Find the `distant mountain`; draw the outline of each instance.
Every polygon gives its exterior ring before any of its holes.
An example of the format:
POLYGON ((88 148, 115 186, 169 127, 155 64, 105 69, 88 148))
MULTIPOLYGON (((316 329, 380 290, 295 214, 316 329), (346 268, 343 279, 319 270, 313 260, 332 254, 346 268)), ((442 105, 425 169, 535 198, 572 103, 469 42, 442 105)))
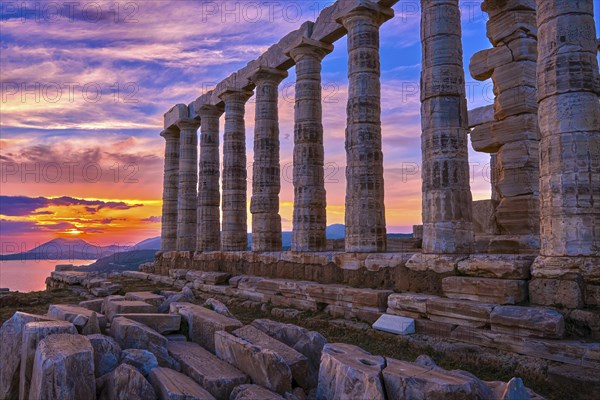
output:
POLYGON ((104 246, 100 246, 92 244, 80 239, 73 239, 57 238, 43 244, 28 251, 24 252, 6 255, 0 255, 0 260, 57 260, 80 259, 89 259, 93 260, 108 256, 118 252, 128 250, 129 246, 120 246, 116 245, 104 246))
POLYGON ((148 250, 134 250, 116 253, 99 259, 93 263, 86 266, 77 268, 78 271, 94 272, 137 271, 140 264, 154 261, 156 250, 152 249, 148 250))
POLYGON ((161 245, 161 238, 159 237, 153 237, 155 238, 150 238, 142 241, 136 244, 132 249, 139 250, 154 250, 158 251, 160 249, 161 245))

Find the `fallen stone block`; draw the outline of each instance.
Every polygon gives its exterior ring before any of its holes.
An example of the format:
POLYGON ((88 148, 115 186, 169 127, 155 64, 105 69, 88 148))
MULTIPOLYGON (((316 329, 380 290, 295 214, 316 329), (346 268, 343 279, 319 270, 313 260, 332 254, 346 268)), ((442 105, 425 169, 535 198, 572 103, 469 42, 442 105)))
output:
POLYGON ((88 277, 89 273, 81 271, 53 271, 50 275, 52 279, 65 283, 69 285, 81 285, 84 279, 88 277))
MULTIPOLYGON (((87 324, 89 319, 95 312, 83 307, 72 305, 66 305, 61 304, 57 305, 49 305, 48 316, 57 319, 72 322, 80 332, 87 324)), ((100 329, 105 330, 107 322, 106 317, 102 314, 96 314, 100 329)))
POLYGON ((383 371, 383 379, 389 400, 409 400, 448 399, 473 400, 485 398, 479 396, 478 385, 474 380, 459 374, 454 374, 435 366, 424 366, 409 362, 386 358, 387 365, 383 371))
POLYGON ((218 300, 213 298, 209 298, 204 302, 203 307, 204 307, 208 308, 220 314, 230 318, 235 318, 234 316, 229 310, 227 306, 218 300))
POLYGON ((102 299, 103 301, 101 309, 101 313, 104 314, 106 313, 106 309, 108 308, 108 303, 113 302, 125 300, 125 297, 121 295, 111 295, 102 299))
POLYGON ((21 354, 19 350, 22 348, 22 334, 27 323, 45 321, 54 321, 54 319, 45 316, 19 312, 15 312, 11 318, 4 322, 0 330, 0 359, 2 368, 0 368, 0 399, 14 399, 19 397, 19 379, 21 360, 21 354))
POLYGON ((260 319, 252 321, 251 325, 262 331, 275 339, 280 341, 307 357, 309 364, 309 370, 308 377, 310 380, 310 387, 316 387, 318 382, 318 374, 323 347, 327 344, 327 340, 320 333, 313 331, 291 324, 287 324, 265 319, 260 319))
POLYGON ((559 339, 563 337, 565 332, 565 320, 562 314, 555 310, 546 308, 536 307, 504 306, 496 306, 490 315, 491 327, 492 331, 527 336, 534 336, 559 339))
POLYGON ((123 301, 109 302, 105 311, 106 316, 111 322, 116 314, 124 314, 157 313, 157 308, 154 306, 143 301, 127 300, 121 300, 123 301))
POLYGON ((159 307, 164 301, 166 297, 150 292, 129 292, 125 294, 125 300, 143 301, 156 307, 159 307))
POLYGON ((405 317, 385 314, 384 313, 372 326, 374 329, 390 333, 401 335, 407 335, 415 333, 415 324, 414 319, 405 317))
POLYGON ((19 398, 25 399, 29 398, 29 392, 33 366, 36 349, 40 341, 49 336, 55 334, 77 334, 77 330, 72 323, 65 321, 42 321, 40 322, 30 322, 25 325, 22 335, 22 346, 20 350, 21 354, 19 389, 19 398))
POLYGON ((465 300, 459 300, 443 298, 427 299, 427 308, 428 316, 431 320, 445 323, 475 327, 483 327, 489 324, 489 318, 490 314, 494 308, 495 305, 465 300))
POLYGON ((308 359, 303 355, 297 351, 283 343, 275 339, 258 329, 250 325, 234 330, 232 334, 249 342, 261 348, 270 350, 281 356, 290 369, 293 378, 299 386, 306 388, 310 387, 311 380, 308 377, 308 359))
POLYGON ((169 277, 177 280, 178 279, 185 279, 186 275, 187 274, 189 270, 185 269, 169 269, 168 273, 169 277))
POLYGON ((168 340, 157 332, 141 323, 121 317, 117 317, 113 319, 111 327, 111 335, 123 349, 140 349, 147 350, 155 355, 160 366, 173 367, 176 365, 174 361, 169 355, 167 350, 168 340))
POLYGON ((118 366, 121 358, 121 348, 115 340, 111 337, 100 334, 95 334, 87 336, 93 349, 95 372, 95 376, 99 377, 112 371, 118 366))
POLYGON ((193 379, 214 396, 218 400, 228 400, 234 388, 239 385, 249 382, 248 376, 233 366, 218 358, 207 350, 195 343, 189 342, 170 342, 168 345, 168 350, 171 356, 181 365, 181 372, 193 379))
POLYGON ((126 313, 124 314, 116 314, 115 317, 122 317, 139 322, 147 326, 161 334, 176 332, 180 330, 181 317, 180 315, 172 314, 146 313, 126 313))
POLYGON ((104 301, 104 299, 93 299, 91 300, 83 301, 79 303, 79 306, 82 307, 86 308, 97 313, 102 313, 102 305, 104 301))
POLYGON ((215 332, 222 330, 230 332, 242 326, 241 322, 235 319, 226 317, 204 307, 189 303, 172 303, 170 307, 170 312, 181 315, 188 325, 188 339, 199 344, 213 353, 215 353, 215 332))
POLYGON ((130 365, 136 368, 143 376, 147 376, 153 368, 158 367, 158 362, 154 354, 147 350, 139 349, 126 349, 121 352, 120 363, 130 365))
POLYGON ((93 287, 90 291, 94 296, 99 297, 106 297, 121 292, 123 288, 120 284, 108 281, 97 287, 93 287))
POLYGON ((194 282, 198 281, 204 284, 213 285, 220 285, 227 284, 231 276, 229 273, 218 272, 200 271, 190 271, 186 274, 185 279, 189 282, 194 282))
POLYGON ((317 388, 317 399, 361 399, 386 400, 382 371, 385 366, 385 361, 383 357, 372 355, 359 347, 347 344, 336 343, 324 345, 317 388))
POLYGON ((215 333, 215 348, 217 357, 233 365, 251 377, 252 381, 278 393, 282 394, 292 389, 292 374, 290 368, 282 357, 278 354, 268 349, 264 349, 236 336, 224 331, 219 331, 215 333))
POLYGON ((181 334, 166 334, 168 335, 164 335, 169 341, 170 342, 187 342, 187 338, 185 335, 181 334))
POLYGON ((425 294, 409 293, 396 293, 389 296, 388 301, 388 308, 392 309, 394 313, 399 312, 399 315, 407 316, 412 318, 427 317, 427 300, 432 299, 439 298, 439 296, 425 294))
POLYGON ((253 384, 246 384, 238 386, 234 389, 231 395, 230 400, 284 400, 287 399, 261 386, 253 384))
POLYGON ((29 398, 39 400, 53 400, 57 399, 66 400, 94 399, 96 395, 94 369, 93 350, 88 338, 80 335, 60 334, 48 336, 39 343, 35 354, 29 398))
POLYGON ((442 279, 442 286, 444 294, 450 298, 477 301, 498 304, 516 304, 525 301, 528 296, 527 280, 513 280, 486 278, 465 277, 452 276, 442 279))
POLYGON ((148 379, 152 385, 159 399, 164 400, 214 400, 213 396, 192 379, 185 375, 174 370, 166 368, 159 367, 151 370, 148 379))
POLYGON ((123 271, 123 275, 124 277, 140 279, 141 280, 147 280, 149 276, 149 274, 144 272, 136 271, 123 271))
POLYGON ((113 399, 142 400, 156 400, 157 396, 152 386, 136 368, 126 364, 122 364, 104 378, 104 386, 101 392, 100 398, 113 399))

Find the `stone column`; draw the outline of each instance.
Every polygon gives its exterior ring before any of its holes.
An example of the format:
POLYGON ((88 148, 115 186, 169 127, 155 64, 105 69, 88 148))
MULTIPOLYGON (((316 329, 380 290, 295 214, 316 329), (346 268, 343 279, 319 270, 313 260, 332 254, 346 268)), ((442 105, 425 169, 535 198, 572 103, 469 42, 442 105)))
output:
POLYGON ((246 102, 252 96, 253 92, 231 89, 222 93, 219 97, 225 102, 225 121, 223 145, 222 199, 222 227, 221 250, 226 251, 246 251, 248 246, 247 231, 247 169, 245 127, 244 115, 246 102))
POLYGON ((161 250, 166 251, 173 251, 176 249, 177 237, 178 194, 179 166, 179 131, 172 128, 164 130, 160 135, 166 140, 165 151, 165 156, 163 184, 161 241, 161 250))
POLYGON ((541 244, 540 255, 533 265, 532 274, 535 279, 530 286, 531 301, 537 304, 561 304, 570 308, 583 306, 581 276, 586 283, 597 283, 600 269, 600 105, 598 97, 600 93, 600 81, 597 58, 596 32, 593 15, 593 0, 566 1, 562 0, 537 0, 538 54, 537 79, 539 112, 538 119, 541 139, 540 146, 540 212, 541 216, 540 233, 541 244))
POLYGON ((203 105, 196 111, 201 120, 200 137, 200 149, 198 181, 197 226, 197 232, 196 251, 220 251, 220 200, 219 181, 220 175, 219 142, 219 118, 223 112, 222 108, 214 105, 203 105))
POLYGON ((293 175, 294 189, 294 203, 292 241, 291 250, 296 251, 324 251, 326 247, 326 193, 324 183, 324 155, 321 92, 321 62, 325 55, 334 50, 332 45, 304 38, 300 44, 288 52, 296 64, 295 110, 293 175))
POLYGON ((198 143, 197 132, 199 125, 199 121, 192 119, 179 120, 177 124, 180 130, 180 143, 178 205, 177 234, 177 251, 194 251, 196 248, 196 237, 197 189, 198 143))
POLYGON ((487 0, 482 3, 482 9, 490 16, 487 25, 487 36, 494 47, 476 53, 471 59, 469 68, 474 79, 483 81, 491 78, 494 86, 494 120, 473 128, 471 135, 474 150, 497 154, 496 161, 497 179, 494 183, 493 192, 497 194, 499 203, 494 214, 501 234, 522 236, 520 244, 524 247, 539 240, 539 188, 538 184, 539 170, 539 140, 538 136, 536 88, 537 38, 535 2, 528 0, 487 0), (509 25, 506 21, 519 21, 509 25))
POLYGON ((345 223, 346 229, 345 248, 346 252, 372 252, 385 251, 387 246, 384 200, 383 157, 381 139, 381 119, 379 37, 379 26, 393 15, 393 10, 368 2, 358 2, 356 6, 337 20, 348 30, 348 75, 349 79, 347 112, 346 147, 347 164, 346 169, 346 178, 347 182, 345 208, 345 223))
POLYGON ((469 180, 468 147, 468 125, 466 105, 464 72, 462 59, 461 22, 458 0, 421 0, 421 37, 423 49, 421 84, 422 166, 422 192, 423 242, 422 246, 424 254, 457 254, 470 253, 473 239, 472 222, 472 199, 469 180))
POLYGON ((282 247, 281 236, 281 218, 279 214, 280 172, 280 152, 278 110, 278 85, 286 76, 288 72, 266 67, 259 67, 249 78, 256 86, 256 101, 254 147, 253 182, 253 189, 250 210, 252 214, 252 251, 280 251, 282 247))

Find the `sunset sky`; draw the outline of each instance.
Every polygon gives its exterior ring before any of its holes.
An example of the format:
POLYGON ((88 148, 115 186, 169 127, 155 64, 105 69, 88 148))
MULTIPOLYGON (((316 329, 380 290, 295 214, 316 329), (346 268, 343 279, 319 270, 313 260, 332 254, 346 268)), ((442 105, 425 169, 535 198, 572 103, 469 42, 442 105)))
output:
MULTIPOLYGON (((128 244, 159 235, 161 207, 164 140, 160 136, 163 113, 176 103, 189 103, 218 82, 259 55, 288 32, 313 19, 330 2, 308 1, 237 2, 179 1, 100 1, 88 2, 2 2, 0 62, 2 86, 0 148, 1 172, 0 225, 3 254, 9 242, 27 248, 57 237, 77 237, 98 244, 128 244)), ((381 28, 383 131, 387 223, 389 232, 411 232, 411 225, 420 223, 420 107, 418 91, 421 57, 419 33, 419 1, 400 1, 395 7, 396 17, 381 28)), ((344 222, 345 164, 344 137, 347 78, 346 38, 336 42, 334 52, 323 61, 323 84, 328 224, 344 222)), ((291 230, 293 199, 292 175, 294 72, 292 68, 280 91, 280 117, 282 174, 281 213, 284 230, 291 230)), ((465 67, 474 52, 491 46, 485 35, 485 14, 479 10, 479 1, 464 1, 462 6, 465 67)), ((489 198, 488 155, 471 153, 472 188, 475 199, 489 198)), ((476 82, 467 74, 469 108, 493 103, 491 83, 476 82)), ((248 161, 252 160, 254 107, 251 99, 246 108, 248 161)))

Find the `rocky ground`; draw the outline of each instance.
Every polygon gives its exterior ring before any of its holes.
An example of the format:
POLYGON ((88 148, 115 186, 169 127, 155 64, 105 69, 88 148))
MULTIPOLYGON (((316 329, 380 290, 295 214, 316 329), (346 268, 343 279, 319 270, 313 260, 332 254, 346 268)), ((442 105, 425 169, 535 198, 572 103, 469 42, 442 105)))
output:
MULTIPOLYGON (((527 386, 549 399, 577 398, 580 388, 564 382, 549 382, 540 369, 546 368, 535 359, 493 350, 483 350, 479 347, 456 343, 446 342, 438 338, 428 337, 423 335, 399 336, 374 330, 364 322, 333 318, 322 312, 301 312, 296 310, 279 308, 263 304, 216 296, 210 296, 223 301, 227 309, 242 324, 247 325, 258 319, 266 319, 293 324, 321 334, 330 343, 343 343, 357 346, 372 354, 400 360, 414 361, 421 355, 426 355, 438 365, 447 370, 459 369, 468 371, 485 381, 507 381, 516 376, 522 377, 527 386)), ((94 298, 87 291, 73 287, 23 294, 15 293, 5 294, 0 297, 0 322, 4 323, 9 318, 17 311, 38 314, 45 314, 50 304, 77 304, 84 298, 94 298)), ((148 281, 119 277, 109 279, 112 283, 121 285, 120 294, 145 291, 173 295, 172 287, 148 281)), ((194 297, 184 299, 191 304, 203 304, 209 296, 194 290, 194 297)), ((180 332, 189 335, 189 327, 182 324, 180 332)))

